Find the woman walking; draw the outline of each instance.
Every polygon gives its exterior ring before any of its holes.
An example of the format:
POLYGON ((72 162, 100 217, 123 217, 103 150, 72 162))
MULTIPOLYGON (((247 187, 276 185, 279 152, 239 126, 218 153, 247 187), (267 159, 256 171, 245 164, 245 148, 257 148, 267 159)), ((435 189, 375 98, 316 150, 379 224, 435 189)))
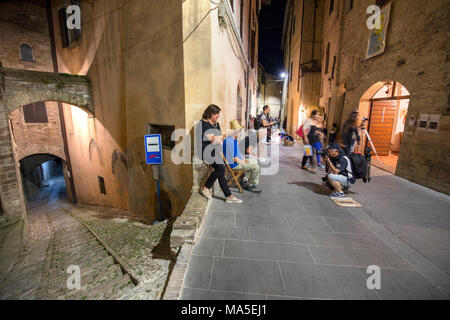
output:
MULTIPOLYGON (((224 137, 222 134, 218 120, 220 116, 221 110, 217 105, 210 105, 204 112, 201 123, 202 125, 202 159, 205 160, 205 149, 212 144, 215 145, 222 145, 224 137)), ((241 203, 244 201, 233 196, 229 188, 225 176, 226 168, 223 163, 218 163, 214 160, 212 164, 210 164, 214 169, 204 186, 200 190, 201 194, 208 199, 212 199, 212 194, 211 190, 217 179, 226 198, 226 203, 236 204, 241 203)), ((215 149, 213 149, 210 154, 213 159, 216 159, 215 149)), ((222 147, 216 149, 222 151, 222 147)))
POLYGON ((360 143, 361 138, 360 137, 358 126, 359 118, 359 111, 353 111, 350 115, 348 119, 345 123, 343 127, 342 133, 342 137, 343 143, 345 147, 344 148, 345 153, 349 155, 349 154, 353 153, 357 143, 360 143))
POLYGON ((310 133, 308 137, 309 140, 315 152, 317 160, 317 164, 319 168, 325 169, 325 167, 321 160, 322 160, 321 154, 325 135, 324 134, 323 117, 317 115, 316 118, 316 123, 311 126, 310 133))

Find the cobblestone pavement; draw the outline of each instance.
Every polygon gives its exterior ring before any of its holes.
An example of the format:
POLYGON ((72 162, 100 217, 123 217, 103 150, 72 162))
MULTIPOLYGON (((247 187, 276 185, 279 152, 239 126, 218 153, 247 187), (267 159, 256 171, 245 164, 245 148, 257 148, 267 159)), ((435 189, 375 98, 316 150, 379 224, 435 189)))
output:
POLYGON ((242 197, 245 202, 241 205, 229 205, 220 199, 212 199, 201 238, 194 248, 183 284, 181 299, 229 299, 233 300, 254 299, 258 300, 273 299, 449 299, 450 295, 450 197, 425 188, 377 169, 373 169, 373 179, 371 184, 359 183, 351 188, 351 196, 362 204, 364 208, 339 208, 328 198, 329 190, 321 183, 322 174, 314 174, 300 169, 302 151, 298 145, 291 148, 281 147, 280 170, 276 175, 267 175, 268 168, 263 170, 262 184, 263 192, 260 196, 246 192, 242 197), (377 265, 381 272, 381 289, 369 290, 367 267, 377 265))
MULTIPOLYGON (((64 190, 63 182, 59 181, 36 195, 36 198, 30 201, 28 211, 28 241, 12 269, 4 267, 0 284, 0 299, 139 299, 157 299, 161 295, 168 272, 170 260, 153 259, 151 250, 159 243, 167 225, 148 226, 123 219, 106 219, 105 215, 114 213, 112 209, 88 206, 73 206, 60 197, 64 190), (71 275, 67 273, 69 266, 79 266, 81 274, 81 290, 67 290, 67 281, 71 275), (131 273, 137 275, 134 280, 130 277, 131 273), (121 265, 117 264, 117 259, 121 261, 121 265), (125 269, 123 265, 130 266, 125 269)), ((6 235, 0 253, 6 252, 10 243, 4 243, 12 236, 6 235)))

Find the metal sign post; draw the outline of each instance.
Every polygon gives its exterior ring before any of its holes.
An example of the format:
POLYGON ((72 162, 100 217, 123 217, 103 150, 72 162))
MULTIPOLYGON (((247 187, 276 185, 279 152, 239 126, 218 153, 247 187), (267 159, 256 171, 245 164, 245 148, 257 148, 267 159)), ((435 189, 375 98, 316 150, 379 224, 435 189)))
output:
POLYGON ((159 172, 159 168, 162 163, 163 165, 163 159, 161 138, 161 134, 154 134, 145 136, 146 152, 146 162, 148 165, 152 165, 153 178, 156 182, 158 198, 160 218, 160 221, 163 221, 162 207, 160 189, 159 172))

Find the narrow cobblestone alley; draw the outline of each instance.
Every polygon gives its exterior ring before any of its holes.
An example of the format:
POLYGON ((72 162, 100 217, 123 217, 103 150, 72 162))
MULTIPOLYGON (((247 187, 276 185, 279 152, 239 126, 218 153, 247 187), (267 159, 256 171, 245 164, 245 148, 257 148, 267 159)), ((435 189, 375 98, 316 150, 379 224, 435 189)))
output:
MULTIPOLYGON (((106 242, 118 251, 123 260, 139 268, 133 280, 99 240, 83 222, 88 220, 94 229, 96 219, 87 213, 102 214, 109 209, 82 207, 71 205, 64 199, 65 187, 63 179, 54 179, 48 188, 44 188, 28 202, 28 241, 13 267, 4 271, 0 285, 0 299, 28 300, 41 299, 62 299, 89 300, 130 298, 137 299, 155 299, 163 287, 167 273, 168 261, 152 259, 151 250, 159 241, 165 226, 147 227, 141 224, 130 225, 102 220, 103 233, 110 233, 110 237, 106 242), (119 251, 127 248, 125 240, 129 242, 132 235, 138 233, 135 229, 143 230, 140 235, 142 243, 148 240, 146 247, 141 243, 135 244, 133 254, 141 259, 140 263, 134 264, 129 254, 119 251), (69 266, 78 266, 81 272, 81 290, 69 290, 67 282, 70 275, 68 271, 69 266), (127 225, 129 233, 128 238, 118 236, 113 232, 119 225, 127 225), (136 287, 135 282, 145 277, 143 285, 136 287), (153 234, 148 230, 156 230, 153 234), (143 255, 141 250, 147 250, 143 255), (155 276, 161 280, 154 280, 155 276)), ((10 244, 4 240, 1 252, 7 251, 10 244)), ((10 233, 19 232, 21 230, 15 230, 10 233)))
POLYGON ((181 299, 229 299, 233 300, 298 299, 449 299, 450 289, 450 218, 448 214, 449 197, 417 185, 377 169, 373 169, 373 179, 371 184, 356 183, 349 194, 362 204, 364 208, 339 208, 327 197, 330 192, 320 179, 324 174, 312 174, 299 168, 302 154, 300 145, 291 148, 281 147, 279 174, 261 177, 263 192, 260 196, 249 193, 243 194, 244 205, 229 205, 219 199, 213 199, 208 211, 202 236, 194 249, 184 282, 181 299), (367 286, 367 268, 372 265, 379 266, 381 270, 381 290, 369 290, 367 286))

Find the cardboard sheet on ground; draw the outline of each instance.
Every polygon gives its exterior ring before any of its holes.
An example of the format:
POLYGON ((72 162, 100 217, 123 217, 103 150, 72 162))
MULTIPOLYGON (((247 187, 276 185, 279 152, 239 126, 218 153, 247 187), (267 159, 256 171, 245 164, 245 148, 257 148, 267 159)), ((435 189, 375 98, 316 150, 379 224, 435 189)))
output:
POLYGON ((334 203, 340 207, 349 207, 358 208, 362 208, 362 205, 350 197, 344 197, 346 198, 331 199, 334 203))

